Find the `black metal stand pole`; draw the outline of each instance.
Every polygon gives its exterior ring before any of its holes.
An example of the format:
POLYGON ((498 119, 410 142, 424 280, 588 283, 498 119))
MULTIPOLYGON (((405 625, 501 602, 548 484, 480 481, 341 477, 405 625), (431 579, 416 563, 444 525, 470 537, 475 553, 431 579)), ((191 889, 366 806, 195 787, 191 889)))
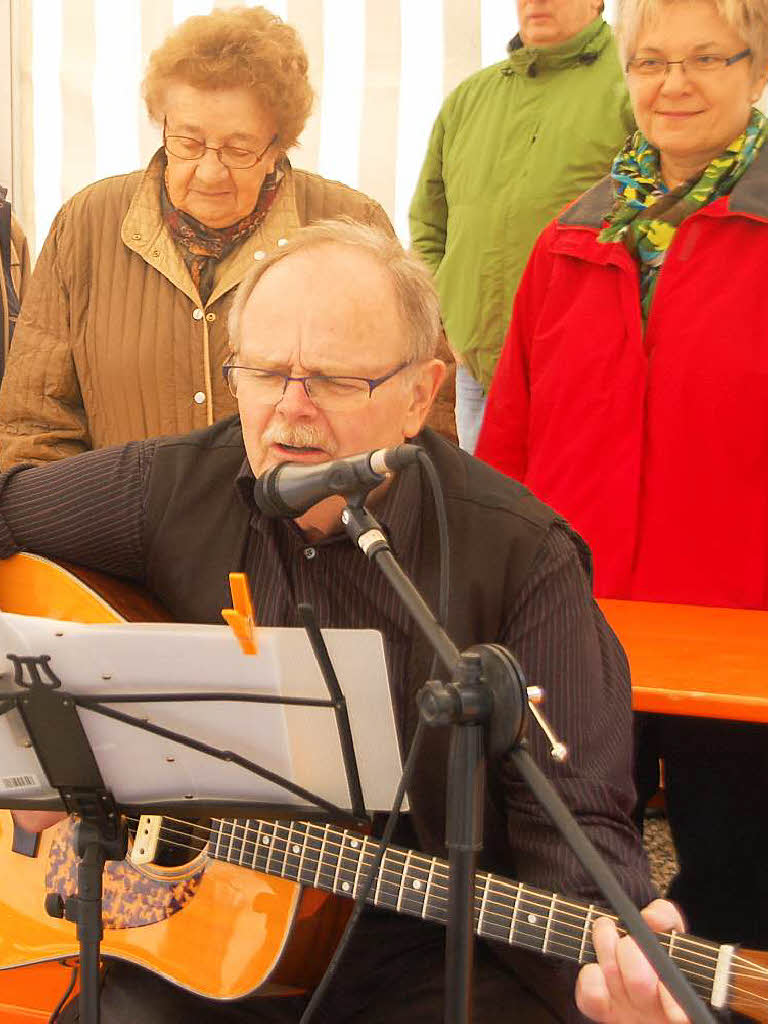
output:
POLYGON ((478 851, 482 849, 485 772, 484 729, 493 707, 493 700, 483 678, 482 661, 476 654, 462 656, 439 625, 421 596, 398 564, 376 522, 364 508, 350 505, 342 513, 342 522, 352 538, 379 567, 402 600, 455 679, 455 685, 444 687, 441 683, 428 684, 424 699, 420 701, 420 712, 427 725, 452 724, 447 792, 446 843, 449 853, 449 888, 446 942, 446 979, 445 1024, 470 1024, 474 946, 475 863, 478 851))
POLYGON ((100 994, 100 945, 103 934, 102 917, 102 892, 103 874, 106 857, 102 838, 92 824, 83 822, 78 827, 78 851, 80 858, 78 866, 78 890, 75 910, 80 951, 80 1019, 83 1024, 99 1024, 100 1018, 99 998, 100 994))
POLYGON ((482 847, 485 764, 483 726, 472 724, 453 725, 448 771, 446 841, 449 853, 449 886, 446 945, 446 977, 445 1024, 463 1024, 471 1020, 474 935, 475 871, 477 854, 482 847))

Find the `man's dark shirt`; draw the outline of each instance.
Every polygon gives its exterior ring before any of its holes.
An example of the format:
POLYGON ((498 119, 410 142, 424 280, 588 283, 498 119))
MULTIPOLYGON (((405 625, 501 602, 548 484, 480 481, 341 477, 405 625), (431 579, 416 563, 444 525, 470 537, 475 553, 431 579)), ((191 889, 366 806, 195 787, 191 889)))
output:
MULTIPOLYGON (((545 738, 536 727, 529 729, 532 752, 634 898, 641 905, 653 895, 642 850, 629 817, 634 797, 630 777, 629 684, 625 659, 591 597, 583 565, 565 523, 553 521, 528 576, 506 610, 504 635, 486 638, 513 649, 531 682, 546 687, 548 714, 556 730, 566 741, 572 754, 564 766, 553 764, 545 738)), ((0 479, 0 557, 24 549, 143 583, 148 542, 146 521, 148 483, 159 440, 149 440, 24 470, 14 469, 0 479)), ((378 570, 341 534, 309 544, 293 522, 264 518, 252 503, 252 476, 246 463, 234 484, 233 502, 246 502, 252 516, 240 566, 249 576, 259 625, 298 626, 297 604, 305 600, 313 605, 321 626, 378 628, 384 636, 393 697, 402 721, 406 669, 416 630, 393 591, 378 570)), ((522 782, 507 773, 502 781, 510 858, 501 868, 534 885, 591 898, 600 897, 569 851, 558 838, 522 782)), ((416 466, 400 474, 374 508, 405 571, 413 572, 419 556, 421 507, 432 499, 416 466)), ((452 544, 468 543, 467 538, 452 537, 452 544)), ((452 588, 461 589, 462 581, 454 578, 452 588)))

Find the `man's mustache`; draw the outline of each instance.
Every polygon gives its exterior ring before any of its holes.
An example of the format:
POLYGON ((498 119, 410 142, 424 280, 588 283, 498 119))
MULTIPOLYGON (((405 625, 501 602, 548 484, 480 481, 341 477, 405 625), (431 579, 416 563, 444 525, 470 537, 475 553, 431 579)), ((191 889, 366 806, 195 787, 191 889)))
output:
POLYGON ((332 458, 338 450, 338 442, 325 431, 316 425, 310 424, 290 424, 272 423, 266 429, 262 437, 262 442, 266 445, 278 444, 299 447, 318 448, 326 452, 332 458))

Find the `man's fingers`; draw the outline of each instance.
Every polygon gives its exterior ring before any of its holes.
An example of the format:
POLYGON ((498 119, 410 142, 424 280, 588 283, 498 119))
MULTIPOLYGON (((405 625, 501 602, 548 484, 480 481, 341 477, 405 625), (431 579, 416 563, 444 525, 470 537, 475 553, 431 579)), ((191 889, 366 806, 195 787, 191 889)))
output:
POLYGON ((579 973, 577 980, 575 996, 577 1006, 583 1014, 599 1024, 610 1024, 612 1011, 611 1000, 601 967, 596 962, 583 967, 579 973))
MULTIPOLYGON (((647 906, 643 911, 643 916, 650 927, 659 932, 668 932, 674 930, 680 932, 685 931, 685 924, 681 914, 676 905, 667 900, 657 899, 647 906)), ((659 1002, 670 1024, 689 1024, 689 1019, 680 1006, 673 998, 665 986, 659 983, 659 1002)))
POLYGON ((671 1024, 690 1024, 689 1019, 677 1002, 673 998, 665 986, 660 984, 660 1000, 664 1013, 671 1024))
POLYGON ((615 924, 612 920, 605 918, 598 918, 593 925, 593 944, 604 978, 605 984, 612 1002, 618 1005, 624 1005, 629 1003, 628 997, 617 959, 617 950, 619 939, 615 924))
MULTIPOLYGON (((593 926, 593 944, 599 962, 581 969, 577 983, 575 999, 581 1012, 600 1024, 663 1021, 667 1024, 688 1024, 688 1018, 660 983, 655 972, 633 939, 628 936, 620 938, 613 920, 600 917, 593 926)), ((658 931, 683 930, 683 921, 677 908, 668 901, 656 900, 642 912, 649 926, 658 931)))
POLYGON ((616 944, 616 958, 619 970, 629 1001, 638 1014, 640 1019, 654 1020, 659 1018, 662 1012, 658 976, 634 940, 627 935, 616 944))
POLYGON ((673 929, 677 931, 685 931, 685 926, 681 914, 677 907, 668 900, 656 899, 642 911, 642 916, 653 930, 659 932, 667 932, 673 929))

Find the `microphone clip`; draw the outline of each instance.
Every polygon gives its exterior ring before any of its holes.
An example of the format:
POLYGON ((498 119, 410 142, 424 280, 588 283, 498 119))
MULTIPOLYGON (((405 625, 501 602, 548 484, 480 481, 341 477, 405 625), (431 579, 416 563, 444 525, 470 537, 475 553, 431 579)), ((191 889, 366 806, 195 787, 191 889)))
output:
POLYGON ((355 545, 359 547, 369 559, 373 559, 378 552, 384 550, 390 550, 390 545, 379 524, 363 505, 365 494, 358 505, 349 500, 341 515, 341 521, 347 533, 355 545))

